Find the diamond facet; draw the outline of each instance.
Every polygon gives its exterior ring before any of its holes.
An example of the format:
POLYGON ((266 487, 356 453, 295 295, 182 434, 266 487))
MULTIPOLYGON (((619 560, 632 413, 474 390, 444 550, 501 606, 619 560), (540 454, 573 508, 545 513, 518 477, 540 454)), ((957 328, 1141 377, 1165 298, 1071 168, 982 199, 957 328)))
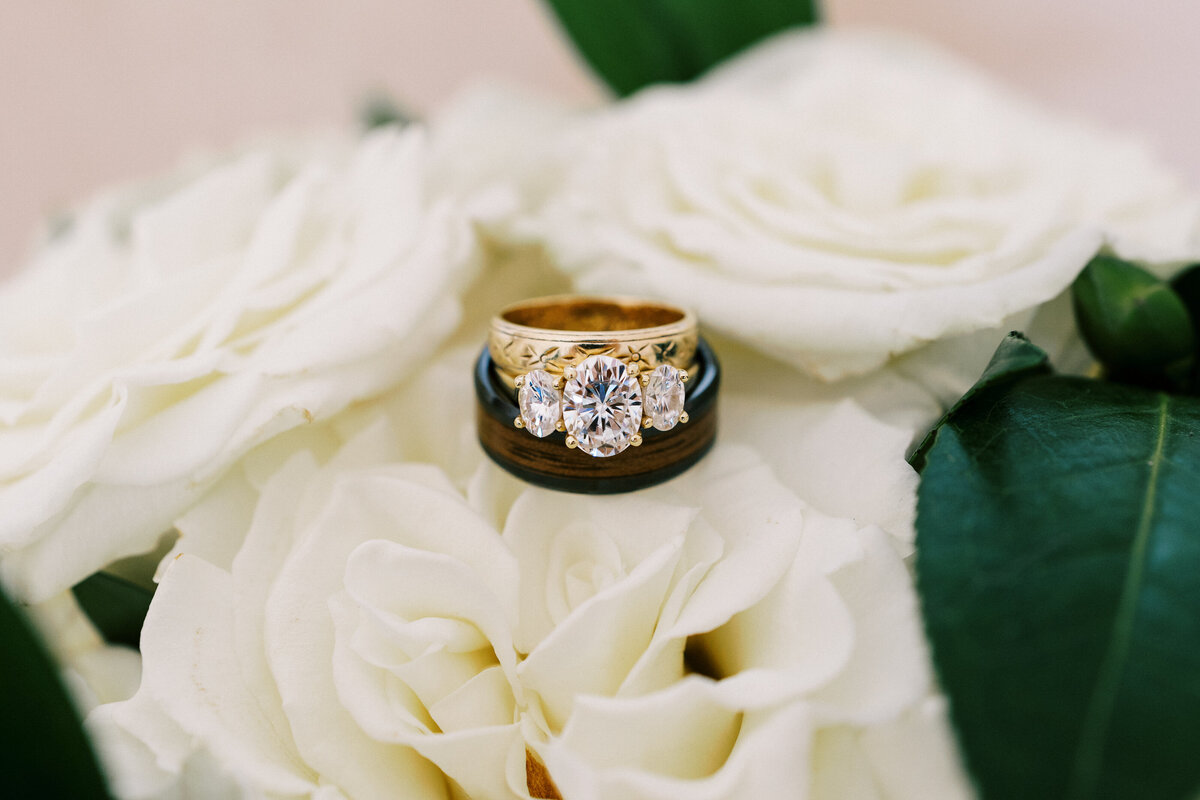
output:
POLYGON ((679 370, 673 366, 660 365, 651 372, 645 391, 646 413, 657 430, 666 431, 675 427, 684 408, 684 387, 679 370))
POLYGON ((631 438, 638 432, 642 418, 642 396, 640 384, 624 363, 610 356, 590 356, 577 366, 574 377, 566 383, 563 396, 563 418, 568 432, 577 442, 580 450, 593 456, 605 457, 614 455, 629 447, 631 438))
POLYGON ((518 393, 519 408, 524 426, 529 432, 539 437, 545 437, 554 431, 562 413, 562 403, 559 391, 555 388, 553 376, 542 370, 534 370, 526 375, 518 393))

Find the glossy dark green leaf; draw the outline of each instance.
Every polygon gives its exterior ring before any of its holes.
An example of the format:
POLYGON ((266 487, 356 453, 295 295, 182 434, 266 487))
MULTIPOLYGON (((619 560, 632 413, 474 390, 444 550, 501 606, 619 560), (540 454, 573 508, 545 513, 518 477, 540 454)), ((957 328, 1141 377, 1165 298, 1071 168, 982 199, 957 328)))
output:
POLYGON ((72 590, 78 603, 107 641, 138 648, 143 623, 154 592, 112 574, 101 572, 93 575, 76 585, 72 590))
POLYGON ((1072 285, 1073 306, 1081 334, 1097 359, 1115 372, 1138 374, 1155 373, 1195 353, 1195 338, 1192 323, 1184 302, 1171 286, 1139 266, 1108 255, 1093 258, 1072 285))
POLYGON ((1037 367, 1012 373, 998 390, 977 392, 944 420, 925 456, 918 502, 917 573, 927 631, 965 757, 984 798, 1178 800, 1200 785, 1200 577, 1200 401, 1116 384, 1046 374, 1037 367))
POLYGON ((58 669, 23 617, 4 596, 0 593, 0 775, 3 782, 3 796, 14 798, 70 798, 80 800, 109 797, 95 757, 76 713, 58 677, 58 669))
POLYGON ((626 95, 652 83, 689 81, 718 62, 772 34, 791 27, 812 24, 820 18, 817 0, 546 0, 581 54, 618 95, 626 95))
POLYGON ((1051 372, 1047 353, 1034 345, 1020 332, 1012 332, 1003 340, 978 381, 946 413, 917 446, 909 458, 909 463, 919 471, 923 469, 928 451, 932 446, 940 426, 963 406, 983 393, 1000 389, 1011 380, 1035 374, 1051 372))

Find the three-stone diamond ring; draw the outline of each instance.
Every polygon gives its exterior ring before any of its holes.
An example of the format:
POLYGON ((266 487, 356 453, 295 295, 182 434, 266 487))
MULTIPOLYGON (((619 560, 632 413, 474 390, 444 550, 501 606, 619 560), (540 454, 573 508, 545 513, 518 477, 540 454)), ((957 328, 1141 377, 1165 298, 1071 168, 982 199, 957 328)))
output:
POLYGON ((488 345, 498 376, 510 380, 516 391, 519 414, 512 423, 535 437, 545 437, 556 431, 566 432, 565 445, 595 457, 613 456, 642 443, 642 428, 666 431, 689 421, 685 406, 685 385, 695 358, 698 330, 693 314, 683 309, 649 300, 563 296, 522 302, 505 308, 493 320, 488 345))

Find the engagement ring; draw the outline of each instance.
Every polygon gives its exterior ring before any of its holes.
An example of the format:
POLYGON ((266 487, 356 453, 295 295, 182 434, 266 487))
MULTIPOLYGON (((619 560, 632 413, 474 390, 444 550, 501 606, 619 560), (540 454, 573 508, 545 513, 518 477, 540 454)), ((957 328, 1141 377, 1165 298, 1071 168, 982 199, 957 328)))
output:
POLYGON ((694 315, 683 309, 651 300, 560 296, 527 301, 507 307, 495 317, 476 373, 476 389, 480 400, 479 435, 486 453, 508 470, 534 482, 573 491, 602 492, 624 491, 657 482, 685 470, 706 452, 715 437, 715 399, 720 367, 700 338, 694 315), (626 452, 637 447, 636 457, 626 452))

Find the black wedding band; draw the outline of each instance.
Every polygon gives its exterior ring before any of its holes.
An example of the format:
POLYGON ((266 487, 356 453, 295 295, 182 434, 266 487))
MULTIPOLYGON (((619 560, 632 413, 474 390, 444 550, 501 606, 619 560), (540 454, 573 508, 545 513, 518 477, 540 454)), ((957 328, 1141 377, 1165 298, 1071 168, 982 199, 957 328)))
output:
POLYGON ((647 427, 642 433, 643 444, 611 458, 595 458, 565 444, 566 434, 559 430, 539 439, 514 426, 512 421, 519 416, 518 406, 511 390, 502 383, 487 348, 482 351, 476 365, 474 379, 477 398, 477 425, 480 444, 493 461, 516 477, 538 486, 568 492, 591 494, 623 493, 654 485, 679 475, 700 460, 713 446, 717 429, 717 401, 720 379, 720 368, 716 356, 701 337, 697 343, 694 373, 687 387, 684 408, 690 421, 665 431, 647 427))

